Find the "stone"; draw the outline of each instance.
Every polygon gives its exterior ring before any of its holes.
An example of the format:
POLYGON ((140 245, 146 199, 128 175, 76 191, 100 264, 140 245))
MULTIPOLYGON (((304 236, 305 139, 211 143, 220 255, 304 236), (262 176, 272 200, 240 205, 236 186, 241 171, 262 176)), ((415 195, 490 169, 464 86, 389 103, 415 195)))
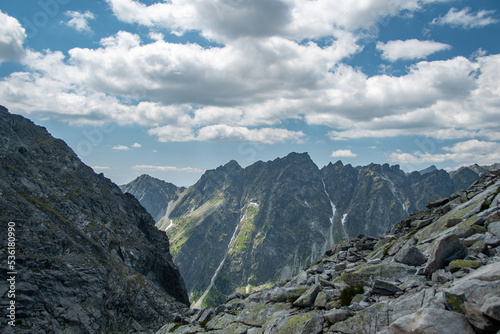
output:
POLYGON ((500 246, 500 237, 496 236, 489 232, 486 232, 485 234, 484 243, 489 246, 494 247, 500 246))
POLYGON ((314 307, 317 308, 322 309, 326 309, 328 304, 331 300, 331 298, 328 294, 323 291, 320 291, 316 297, 314 304, 314 307))
POLYGON ((307 313, 294 315, 290 315, 286 313, 279 314, 274 314, 270 323, 266 325, 266 329, 264 330, 264 334, 302 334, 306 333, 311 334, 317 334, 322 333, 324 320, 323 317, 314 312, 309 312, 307 313))
POLYGON ((371 291, 372 294, 377 294, 381 295, 390 296, 394 295, 402 290, 399 287, 392 283, 386 281, 380 280, 376 280, 373 285, 371 291))
POLYGON ((389 327, 382 331, 378 332, 378 334, 401 334, 424 333, 449 334, 475 334, 475 332, 464 315, 453 312, 440 309, 428 308, 424 308, 413 314, 401 317, 392 323, 389 327))
POLYGON ((411 267, 400 263, 382 263, 377 265, 362 264, 354 270, 350 272, 344 271, 341 276, 341 279, 350 286, 355 287, 361 285, 368 286, 372 286, 376 279, 385 280, 405 280, 410 279, 412 275, 416 273, 415 267, 411 267))
POLYGON ((292 304, 295 306, 304 307, 308 307, 314 305, 315 300, 318 294, 321 290, 321 287, 318 285, 313 285, 292 304))
POLYGON ((413 246, 406 247, 400 250, 394 257, 395 261, 411 266, 419 266, 426 262, 426 258, 425 257, 422 253, 417 247, 412 245, 413 246))
POLYGON ((440 269, 432 273, 432 281, 440 284, 444 284, 445 283, 453 280, 454 278, 454 276, 448 271, 443 270, 445 269, 440 269))
POLYGON ((271 290, 270 295, 270 300, 274 302, 293 302, 296 300, 309 289, 309 287, 305 285, 301 285, 296 287, 278 288, 271 290))
POLYGON ((463 259, 467 254, 467 247, 461 242, 456 234, 452 234, 450 235, 446 235, 436 240, 430 252, 430 256, 425 267, 424 272, 426 274, 431 274, 437 270, 444 268, 447 264, 453 260, 458 259, 463 259))
POLYGON ((498 237, 500 237, 500 221, 496 221, 489 224, 487 228, 489 232, 498 237))
POLYGON ((464 313, 472 327, 474 328, 477 333, 495 333, 500 329, 500 325, 495 321, 489 318, 481 311, 481 307, 478 304, 470 302, 465 302, 463 306, 464 313))
POLYGON ((485 297, 485 301, 481 308, 481 311, 488 316, 498 321, 500 321, 500 291, 496 291, 496 292, 490 294, 485 297))
POLYGON ((336 309, 328 312, 323 315, 324 320, 332 324, 343 321, 352 316, 352 312, 348 310, 342 309, 336 309))
POLYGON ((454 294, 447 291, 445 291, 444 294, 444 299, 446 307, 449 311, 451 311, 464 314, 463 306, 467 299, 466 299, 464 294, 462 293, 458 294, 454 294))
POLYGON ((476 233, 464 239, 463 242, 465 246, 470 247, 476 243, 478 241, 484 241, 485 235, 484 233, 476 233))
POLYGON ((463 220, 460 218, 451 218, 450 220, 449 218, 446 224, 446 227, 452 227, 457 225, 463 220))

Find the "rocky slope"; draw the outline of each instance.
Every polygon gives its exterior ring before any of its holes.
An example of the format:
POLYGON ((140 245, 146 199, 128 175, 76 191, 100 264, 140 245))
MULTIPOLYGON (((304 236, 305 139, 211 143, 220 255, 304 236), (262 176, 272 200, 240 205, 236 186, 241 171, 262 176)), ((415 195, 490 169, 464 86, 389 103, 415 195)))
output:
POLYGON ((466 191, 455 193, 451 197, 429 203, 426 210, 416 212, 399 222, 390 232, 379 237, 361 236, 335 245, 317 262, 291 279, 250 294, 235 293, 224 303, 215 308, 185 309, 177 315, 176 321, 166 324, 157 334, 175 333, 264 334, 375 333, 381 334, 420 333, 454 334, 459 333, 497 333, 500 329, 500 171, 486 173, 466 191))
POLYGON ((132 332, 152 333, 172 317, 172 313, 189 304, 185 286, 169 252, 169 241, 163 232, 157 230, 153 219, 132 195, 122 193, 118 187, 102 175, 98 175, 80 161, 74 152, 61 140, 55 139, 43 128, 20 116, 10 114, 5 108, 0 107, 0 202, 1 240, 0 257, 6 266, 8 255, 14 255, 12 267, 0 272, 0 312, 2 333, 124 333, 132 332), (6 324, 12 303, 15 303, 15 327, 6 324))
POLYGON ((431 169, 422 174, 417 172, 406 174, 397 166, 372 164, 356 168, 339 162, 326 166, 320 170, 307 154, 292 153, 285 157, 266 162, 258 162, 246 168, 240 167, 234 160, 216 169, 207 171, 195 185, 183 191, 177 189, 170 192, 179 196, 175 201, 172 196, 167 198, 155 187, 149 187, 149 178, 141 177, 121 189, 129 189, 147 208, 153 197, 157 203, 171 199, 162 209, 167 213, 156 225, 168 233, 172 244, 172 253, 186 283, 192 302, 198 305, 216 305, 224 301, 227 296, 237 290, 242 291, 285 278, 291 277, 316 260, 335 242, 361 234, 377 236, 386 232, 398 221, 417 209, 422 209, 431 200, 448 196, 463 184, 470 185, 479 175, 465 167, 455 178, 443 170, 431 169))

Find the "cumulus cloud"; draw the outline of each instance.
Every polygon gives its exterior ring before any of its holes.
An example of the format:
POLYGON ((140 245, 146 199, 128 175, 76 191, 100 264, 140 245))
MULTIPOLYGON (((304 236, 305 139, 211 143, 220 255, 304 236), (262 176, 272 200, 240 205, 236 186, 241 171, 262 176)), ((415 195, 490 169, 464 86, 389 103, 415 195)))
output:
POLYGON ((337 150, 333 152, 332 151, 331 157, 355 157, 358 155, 349 150, 337 150))
POLYGON ((284 129, 274 128, 269 128, 251 129, 239 126, 231 126, 223 124, 216 124, 203 127, 199 129, 195 132, 193 129, 187 128, 174 127, 169 125, 157 128, 151 129, 148 134, 157 136, 160 142, 193 141, 231 141, 236 142, 241 141, 245 141, 270 144, 275 143, 280 143, 289 141, 294 142, 301 142, 305 135, 302 131, 292 131, 284 129))
POLYGON ((443 0, 370 0, 359 2, 348 0, 339 0, 335 1, 323 0, 311 1, 299 0, 199 0, 194 5, 191 1, 183 0, 176 0, 148 5, 136 0, 106 0, 118 19, 124 22, 138 24, 150 27, 155 26, 161 26, 179 34, 192 30, 198 30, 207 38, 219 41, 226 41, 239 38, 280 36, 295 39, 312 39, 331 35, 334 29, 340 29, 350 31, 373 28, 381 19, 396 15, 402 12, 420 10, 426 3, 441 2, 443 0))
POLYGON ((67 26, 71 27, 77 30, 77 31, 84 32, 84 31, 88 32, 92 31, 89 25, 89 20, 94 20, 95 16, 92 12, 88 11, 83 12, 73 11, 68 11, 64 14, 70 18, 70 20, 66 22, 64 22, 67 26))
POLYGON ((5 60, 10 60, 19 61, 23 56, 25 52, 23 45, 26 35, 24 28, 21 25, 18 20, 4 13, 0 9, 0 63, 5 60))
POLYGON ((406 164, 435 163, 454 162, 463 165, 468 165, 476 163, 488 165, 500 161, 500 143, 496 142, 482 141, 475 139, 463 142, 459 142, 450 147, 445 147, 442 149, 448 153, 435 153, 419 151, 412 153, 395 152, 390 155, 390 161, 392 162, 406 164))
POLYGON ((130 150, 130 148, 128 146, 124 145, 118 145, 111 148, 114 150, 130 150))
POLYGON ((138 143, 135 143, 131 146, 134 148, 141 148, 142 146, 142 145, 138 143))
POLYGON ((394 62, 401 59, 420 59, 425 58, 430 55, 437 52, 451 49, 450 45, 433 41, 421 41, 416 39, 404 40, 406 41, 398 40, 390 41, 386 43, 378 42, 376 46, 378 50, 382 51, 382 58, 394 62))
POLYGON ((473 28, 477 28, 492 24, 500 22, 497 18, 491 16, 497 11, 491 10, 481 10, 475 13, 471 12, 471 7, 466 7, 465 9, 459 10, 455 8, 451 8, 448 13, 444 16, 437 18, 432 21, 432 24, 443 25, 449 25, 454 27, 473 28))
POLYGON ((198 173, 202 173, 205 171, 203 170, 198 168, 188 167, 182 167, 166 166, 144 165, 136 165, 131 168, 135 170, 148 171, 157 171, 178 172, 185 172, 198 173))

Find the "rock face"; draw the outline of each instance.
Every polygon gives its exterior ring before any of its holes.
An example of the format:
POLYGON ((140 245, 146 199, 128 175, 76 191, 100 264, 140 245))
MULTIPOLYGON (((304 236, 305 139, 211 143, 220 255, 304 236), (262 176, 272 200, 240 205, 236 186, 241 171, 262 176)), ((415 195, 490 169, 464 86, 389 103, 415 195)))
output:
MULTIPOLYGON (((61 140, 55 139, 43 128, 20 116, 12 115, 4 108, 0 106, 0 212, 2 245, 7 245, 8 228, 13 226, 15 235, 15 263, 10 270, 15 272, 15 298, 5 298, 12 289, 8 280, 13 276, 3 269, 0 274, 0 315, 5 321, 11 300, 16 302, 15 327, 8 326, 2 333, 54 333, 122 333, 135 332, 152 333, 168 321, 174 319, 173 313, 189 304, 185 286, 169 252, 169 241, 165 234, 155 228, 153 219, 132 195, 122 193, 118 187, 102 175, 98 175, 80 161, 74 152, 61 140)), ((7 261, 7 246, 0 247, 1 257, 7 261)))
POLYGON ((224 333, 272 334, 277 333, 298 334, 306 333, 343 334, 372 333, 384 334, 397 333, 497 333, 500 329, 500 246, 488 245, 481 247, 463 244, 464 240, 473 236, 478 240, 486 239, 487 230, 493 230, 500 214, 500 206, 495 200, 500 194, 500 170, 486 173, 466 191, 434 203, 429 209, 415 212, 401 221, 388 233, 379 237, 360 236, 334 245, 320 260, 293 278, 248 294, 234 294, 223 304, 214 309, 185 309, 177 322, 168 323, 156 334, 175 333, 224 333), (409 264, 399 263, 395 260, 407 258, 408 253, 413 253, 418 260, 409 264), (449 227, 448 220, 459 218, 460 222, 449 227), (199 321, 202 315, 208 315, 203 321, 199 321), (457 205, 450 208, 452 202, 457 205))
MULTIPOLYGON (((364 167, 354 167, 337 162, 319 169, 307 154, 293 153, 285 157, 266 162, 258 162, 246 168, 241 168, 235 160, 216 169, 207 171, 195 185, 183 191, 170 187, 170 195, 149 178, 144 176, 121 188, 136 196, 146 208, 151 207, 151 202, 160 203, 163 195, 163 207, 156 205, 149 211, 158 217, 158 213, 168 213, 157 221, 157 227, 168 232, 172 245, 172 253, 185 281, 193 303, 216 306, 237 288, 244 290, 296 275, 301 269, 317 260, 335 242, 360 235, 377 236, 386 232, 397 222, 415 210, 424 208, 429 201, 449 196, 456 188, 452 177, 447 172, 433 168, 421 173, 417 172, 406 174, 397 166, 371 164, 364 167)), ((468 177, 477 176, 474 171, 463 168, 461 175, 469 171, 468 177)), ((466 183, 469 178, 462 176, 460 185, 466 183)))

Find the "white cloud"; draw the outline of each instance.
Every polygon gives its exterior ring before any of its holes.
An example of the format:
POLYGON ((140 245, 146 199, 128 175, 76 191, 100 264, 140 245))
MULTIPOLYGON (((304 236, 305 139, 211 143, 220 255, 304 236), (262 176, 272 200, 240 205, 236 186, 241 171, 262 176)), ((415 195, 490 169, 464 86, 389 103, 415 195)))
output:
POLYGON ((89 25, 89 20, 94 20, 95 16, 92 12, 88 11, 81 13, 83 12, 73 11, 68 11, 64 14, 70 18, 69 22, 64 22, 67 26, 71 27, 77 30, 77 31, 84 32, 84 31, 88 32, 92 31, 89 25))
POLYGON ((114 150, 129 150, 130 148, 128 146, 122 145, 118 145, 111 148, 114 150))
POLYGON ((131 146, 134 148, 141 148, 142 146, 142 145, 138 143, 135 143, 131 146))
POLYGON ((96 171, 101 170, 108 170, 111 168, 107 166, 92 166, 90 167, 96 171))
POLYGON ((136 165, 132 167, 132 169, 145 171, 149 171, 178 172, 187 172, 198 173, 202 173, 206 170, 198 169, 200 168, 186 167, 162 166, 148 165, 136 165))
POLYGON ((373 28, 381 19, 397 15, 403 12, 420 10, 426 3, 441 2, 443 0, 367 0, 362 2, 349 0, 319 0, 315 1, 299 0, 200 0, 195 3, 187 0, 175 0, 147 5, 139 1, 131 0, 106 0, 118 19, 124 22, 143 25, 148 27, 159 26, 170 29, 174 33, 180 34, 190 30, 198 30, 207 38, 219 41, 225 41, 249 37, 256 37, 263 38, 273 36, 280 36, 296 40, 318 38, 331 35, 335 29, 350 31, 373 28))
POLYGON ((447 14, 443 17, 435 18, 432 22, 432 24, 445 25, 449 25, 454 27, 475 28, 482 27, 499 22, 497 18, 491 16, 497 11, 491 10, 481 10, 473 14, 470 7, 466 7, 465 9, 459 10, 455 8, 451 8, 447 14))
POLYGON ((249 129, 245 127, 238 127, 221 124, 204 126, 195 132, 193 129, 167 126, 151 129, 148 134, 157 136, 160 142, 196 141, 246 141, 271 144, 289 141, 301 143, 305 135, 302 131, 290 131, 285 129, 271 128, 249 129))
MULTIPOLYGON (((0 80, 0 100, 12 110, 25 114, 39 113, 75 123, 100 123, 137 124, 149 128, 149 134, 165 142, 196 141, 250 141, 262 143, 299 142, 307 140, 305 133, 286 129, 287 120, 292 119, 299 123, 327 125, 333 128, 329 136, 335 140, 355 138, 398 136, 412 134, 442 138, 468 139, 480 136, 489 140, 500 140, 500 55, 485 56, 481 53, 470 59, 459 57, 442 61, 422 61, 408 68, 407 74, 395 75, 389 70, 384 74, 368 76, 359 69, 341 62, 361 51, 359 37, 373 35, 381 19, 421 10, 430 0, 306 1, 302 0, 242 1, 208 1, 171 0, 148 6, 138 1, 126 0, 107 0, 116 16, 122 21, 147 26, 153 32, 143 41, 138 35, 122 31, 101 40, 95 48, 73 48, 66 53, 49 51, 37 52, 28 50, 23 60, 27 71, 14 73, 0 80), (203 47, 193 43, 178 44, 166 42, 157 31, 170 30, 175 34, 194 29, 220 43, 213 47, 203 47), (267 17, 266 9, 278 17, 280 24, 261 21, 267 17), (303 38, 320 38, 327 41, 325 47, 303 38)), ((428 56, 431 51, 448 46, 430 41, 417 41, 421 54, 407 41, 392 41, 409 48, 408 54, 415 58, 428 56)), ((395 59, 403 56, 396 46, 396 51, 387 51, 395 59)), ((387 49, 390 43, 379 46, 387 49)))
POLYGON ((5 60, 10 60, 19 61, 23 56, 25 52, 23 45, 26 35, 24 28, 21 25, 18 20, 4 13, 0 9, 0 63, 5 60))
POLYGON ((398 40, 390 41, 386 43, 378 42, 376 48, 382 52, 382 58, 394 62, 401 59, 420 59, 425 58, 430 55, 437 52, 447 50, 451 48, 450 45, 432 41, 421 41, 416 39, 404 40, 406 41, 398 40))
POLYGON ((390 161, 395 163, 410 164, 435 163, 441 163, 450 161, 463 165, 468 165, 476 163, 487 165, 500 162, 500 143, 494 142, 480 141, 475 139, 463 142, 459 142, 450 147, 442 148, 450 153, 434 153, 418 151, 413 153, 393 152, 390 156, 390 161))
POLYGON ((333 152, 332 151, 331 157, 355 157, 358 155, 349 150, 337 150, 333 152))

